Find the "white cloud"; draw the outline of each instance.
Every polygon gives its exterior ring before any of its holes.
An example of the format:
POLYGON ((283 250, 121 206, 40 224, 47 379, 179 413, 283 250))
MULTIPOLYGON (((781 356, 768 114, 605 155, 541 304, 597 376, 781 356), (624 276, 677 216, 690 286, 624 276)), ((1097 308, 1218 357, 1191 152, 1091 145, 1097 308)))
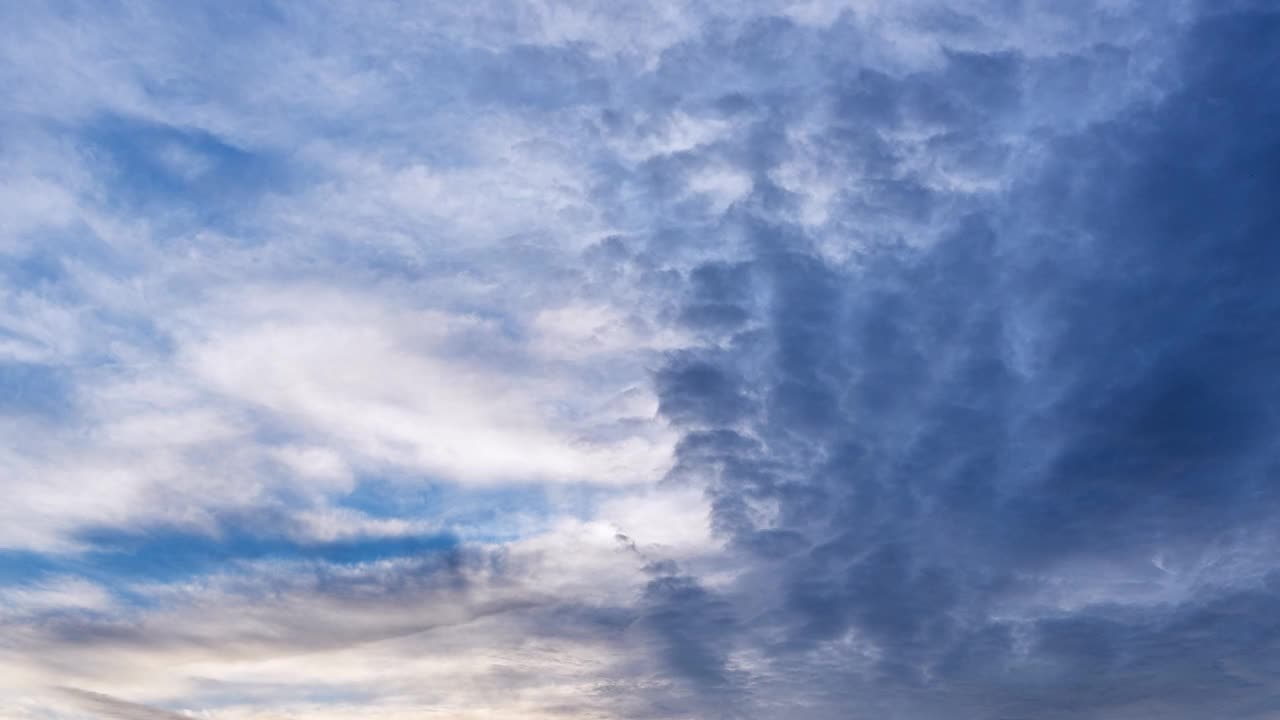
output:
POLYGON ((112 609, 115 603, 109 593, 97 584, 72 576, 49 578, 31 585, 0 588, 0 622, 9 623, 30 620, 32 615, 52 611, 104 611, 112 609))
POLYGON ((181 361, 196 381, 243 405, 263 409, 290 427, 319 439, 361 466, 388 464, 464 482, 528 481, 631 482, 652 480, 664 465, 667 448, 653 418, 651 438, 633 437, 617 443, 593 443, 583 436, 591 428, 575 425, 573 411, 560 408, 591 402, 596 388, 542 373, 539 367, 489 367, 484 359, 449 355, 455 329, 484 333, 483 326, 464 317, 392 309, 353 295, 313 294, 299 290, 242 297, 244 314, 218 327, 206 327, 182 344, 181 361))

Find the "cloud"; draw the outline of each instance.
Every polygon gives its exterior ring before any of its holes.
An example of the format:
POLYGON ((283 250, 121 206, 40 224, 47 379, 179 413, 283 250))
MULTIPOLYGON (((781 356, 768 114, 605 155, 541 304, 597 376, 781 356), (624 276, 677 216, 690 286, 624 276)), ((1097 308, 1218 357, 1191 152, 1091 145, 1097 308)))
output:
POLYGON ((1273 712, 1275 448, 1275 291, 1276 14, 1262 3, 915 1, 751 4, 554 2, 411 9, 390 4, 226 7, 134 5, 120 11, 77 5, 0 14, 0 86, 11 99, 0 121, 0 398, 0 639, 1 714, 19 717, 366 717, 923 718, 1266 717, 1273 712))
POLYGON ((542 398, 568 395, 559 378, 515 375, 509 367, 487 367, 448 348, 469 341, 504 343, 483 321, 428 312, 384 315, 381 308, 361 308, 358 297, 311 297, 302 289, 283 295, 237 298, 251 317, 235 316, 230 333, 216 330, 191 341, 182 361, 196 377, 225 394, 273 413, 287 424, 299 423, 368 462, 406 466, 462 481, 508 480, 521 481, 591 480, 610 483, 648 476, 662 463, 660 440, 596 446, 575 438, 575 429, 539 405, 542 398))
MULTIPOLYGON (((867 223, 869 210, 930 219, 928 242, 873 240, 846 260, 804 243, 811 235, 761 209, 736 220, 758 243, 749 272, 770 289, 761 331, 741 333, 730 346, 673 356, 658 376, 660 407, 686 433, 678 448, 679 472, 711 477, 715 519, 760 570, 746 573, 735 589, 745 597, 768 595, 755 635, 770 638, 772 673, 848 642, 847 667, 883 697, 907 690, 929 700, 909 712, 926 716, 944 705, 965 716, 1195 715, 1223 704, 1263 716, 1268 691, 1217 667, 1257 645, 1229 641, 1231 620, 1209 608, 1230 606, 1251 617, 1270 577, 1265 571, 1196 581, 1195 590, 1176 590, 1186 573, 1234 558, 1267 557, 1261 536, 1274 499, 1262 479, 1274 455, 1266 359, 1275 353, 1265 319, 1274 312, 1265 229, 1275 221, 1258 191, 1271 185, 1265 129, 1275 109, 1256 96, 1261 65, 1237 62, 1235 52, 1255 52, 1274 16, 1228 12, 1193 22, 1177 50, 1180 84, 1154 106, 1144 103, 1084 128, 1064 127, 1043 144, 1034 172, 979 192, 931 187, 928 177, 866 184, 848 200, 851 217, 867 223), (1098 578, 1108 565, 1128 580, 1096 584, 1068 605, 1042 595, 1068 578, 1098 578), (1192 627, 1228 644, 1206 646, 1192 627)), ((1024 56, 952 53, 938 70, 878 85, 882 98, 857 125, 883 130, 921 121, 946 127, 946 144, 984 142, 1028 101, 1022 78, 1039 76, 1038 61, 1024 56)), ((871 76, 841 92, 863 108, 877 81, 871 76)), ((889 145, 883 171, 909 167, 910 156, 889 145)), ((804 678, 822 693, 833 676, 804 678)), ((863 162, 868 149, 845 144, 863 162)))
MULTIPOLYGON (((254 716, 265 704, 298 712, 337 712, 357 701, 367 713, 456 712, 526 712, 535 717, 555 717, 559 706, 575 705, 593 713, 618 701, 598 695, 602 686, 628 682, 640 659, 661 653, 670 634, 660 606, 641 615, 631 604, 653 584, 651 564, 676 558, 697 567, 710 549, 706 513, 697 494, 655 491, 601 508, 599 521, 564 521, 552 530, 498 547, 402 548, 390 554, 346 553, 373 547, 334 542, 299 551, 259 541, 251 547, 228 538, 193 549, 180 538, 160 538, 187 573, 176 577, 152 573, 163 566, 155 548, 141 547, 130 558, 145 575, 131 574, 100 560, 93 563, 113 581, 117 605, 88 612, 26 592, 42 615, 38 624, 11 617, 4 631, 25 672, 49 682, 104 689, 152 707, 197 708, 232 716, 254 716), (209 568, 190 562, 193 551, 233 552, 242 551, 209 568), (683 527, 647 526, 649 519, 670 517, 673 506, 683 527), (623 527, 636 538, 629 547, 616 540, 623 527)), ((664 672, 658 661, 647 672, 664 672)))

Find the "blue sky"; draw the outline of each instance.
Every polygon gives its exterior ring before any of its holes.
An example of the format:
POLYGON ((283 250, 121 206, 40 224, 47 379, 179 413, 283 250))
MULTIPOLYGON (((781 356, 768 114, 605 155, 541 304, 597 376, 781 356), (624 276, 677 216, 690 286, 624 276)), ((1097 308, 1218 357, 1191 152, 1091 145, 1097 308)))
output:
POLYGON ((346 718, 1039 720, 1269 718, 1280 712, 1279 493, 1280 319, 1280 13, 1264 1, 808 0, 740 3, 486 0, 474 3, 0 3, 0 703, 4 720, 346 718))

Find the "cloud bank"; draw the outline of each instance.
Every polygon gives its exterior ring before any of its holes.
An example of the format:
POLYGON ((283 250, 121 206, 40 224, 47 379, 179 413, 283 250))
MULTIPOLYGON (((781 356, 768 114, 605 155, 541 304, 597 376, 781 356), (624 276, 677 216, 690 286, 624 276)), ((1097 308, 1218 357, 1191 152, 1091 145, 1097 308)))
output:
POLYGON ((1280 711, 1276 548, 1279 318, 1280 13, 1263 2, 866 2, 537 2, 413 8, 391 3, 54 5, 0 8, 0 489, 0 718, 892 718, 1270 718, 1280 711))

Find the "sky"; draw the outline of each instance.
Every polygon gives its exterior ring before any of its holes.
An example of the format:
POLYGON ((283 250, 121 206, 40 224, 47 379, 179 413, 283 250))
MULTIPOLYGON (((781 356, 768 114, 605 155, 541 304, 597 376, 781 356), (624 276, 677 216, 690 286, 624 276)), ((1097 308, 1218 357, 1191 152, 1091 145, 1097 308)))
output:
POLYGON ((4 720, 1143 720, 1280 719, 1280 34, 1280 7, 1265 0, 477 0, 473 2, 168 2, 0 0, 0 717, 4 720))

